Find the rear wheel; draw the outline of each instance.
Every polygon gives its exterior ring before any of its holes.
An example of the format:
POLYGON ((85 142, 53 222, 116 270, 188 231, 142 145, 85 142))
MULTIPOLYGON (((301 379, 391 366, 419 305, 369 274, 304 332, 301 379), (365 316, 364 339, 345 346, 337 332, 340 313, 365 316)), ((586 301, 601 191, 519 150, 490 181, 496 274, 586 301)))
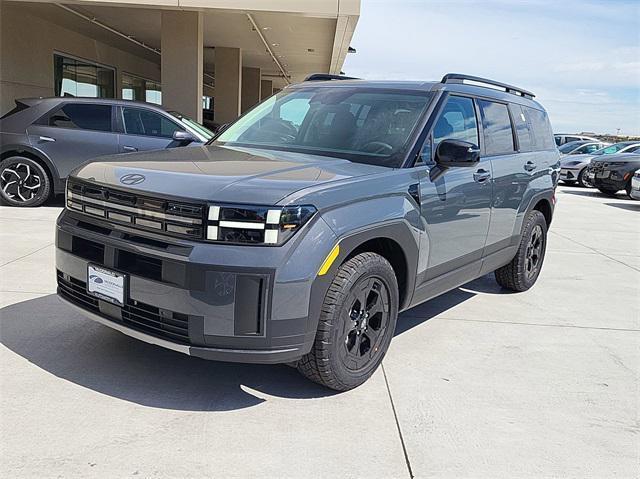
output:
POLYGON ((51 193, 51 182, 47 173, 43 167, 32 159, 24 157, 15 156, 4 159, 0 164, 0 198, 4 204, 13 206, 28 207, 39 206, 47 200, 51 193))
POLYGON ((298 370, 309 379, 334 390, 345 391, 359 386, 369 378, 381 363, 393 336, 397 319, 399 294, 396 276, 389 262, 380 255, 367 252, 355 256, 340 267, 325 296, 315 341, 312 350, 298 362, 298 370))
POLYGON ((525 225, 518 250, 511 262, 495 271, 495 277, 498 284, 504 288, 519 292, 526 291, 534 285, 540 273, 546 252, 547 234, 547 225, 543 214, 536 210, 532 210, 525 219, 525 225))

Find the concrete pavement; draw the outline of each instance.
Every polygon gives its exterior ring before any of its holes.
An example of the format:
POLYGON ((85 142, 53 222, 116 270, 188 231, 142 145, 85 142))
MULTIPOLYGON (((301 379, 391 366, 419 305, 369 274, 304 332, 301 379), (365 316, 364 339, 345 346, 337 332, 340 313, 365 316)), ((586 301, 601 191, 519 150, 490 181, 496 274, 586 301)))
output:
POLYGON ((65 307, 55 297, 53 226, 61 204, 31 210, 0 208, 0 476, 16 478, 73 477, 403 478, 418 477, 467 478, 506 477, 637 477, 639 460, 640 280, 640 202, 602 197, 593 190, 561 187, 543 272, 535 288, 523 294, 506 294, 488 275, 403 314, 385 363, 369 382, 352 392, 337 394, 310 383, 286 366, 237 365, 202 361, 140 342, 85 319, 65 307))

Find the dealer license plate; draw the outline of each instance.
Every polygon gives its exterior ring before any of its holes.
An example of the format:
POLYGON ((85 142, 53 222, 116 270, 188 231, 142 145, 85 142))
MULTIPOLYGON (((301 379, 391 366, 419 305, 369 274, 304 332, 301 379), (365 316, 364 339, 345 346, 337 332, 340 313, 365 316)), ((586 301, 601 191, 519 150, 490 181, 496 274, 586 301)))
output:
POLYGON ((125 296, 126 275, 98 266, 89 264, 87 272, 87 290, 89 294, 93 296, 120 306, 124 306, 125 296))

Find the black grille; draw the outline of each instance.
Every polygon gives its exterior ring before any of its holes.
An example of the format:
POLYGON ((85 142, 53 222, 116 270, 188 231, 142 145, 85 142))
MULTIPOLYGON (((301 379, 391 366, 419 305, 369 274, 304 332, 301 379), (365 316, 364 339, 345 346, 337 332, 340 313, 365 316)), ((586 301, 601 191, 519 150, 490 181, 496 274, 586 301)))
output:
MULTIPOLYGON (((180 343, 189 344, 189 315, 158 308, 141 302, 129 299, 124 307, 120 308, 122 319, 121 323, 133 329, 158 337, 180 343)), ((84 309, 100 315, 106 319, 119 323, 120 321, 101 314, 98 299, 88 294, 86 288, 86 283, 82 281, 65 275, 59 271, 57 273, 58 291, 61 296, 84 309)))
POLYGON ((204 239, 204 217, 206 209, 204 205, 151 197, 143 194, 127 192, 104 186, 72 180, 68 180, 66 206, 69 210, 78 212, 94 218, 99 218, 110 223, 123 224, 138 229, 157 232, 173 236, 194 239, 204 239))

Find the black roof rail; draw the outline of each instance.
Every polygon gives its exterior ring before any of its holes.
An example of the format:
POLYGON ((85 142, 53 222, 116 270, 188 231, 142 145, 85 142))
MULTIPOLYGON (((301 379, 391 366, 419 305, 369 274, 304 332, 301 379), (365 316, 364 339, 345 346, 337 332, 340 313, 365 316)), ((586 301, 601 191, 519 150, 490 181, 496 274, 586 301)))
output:
POLYGON ((338 75, 322 73, 315 73, 308 76, 304 79, 305 82, 310 81, 318 81, 341 80, 355 80, 360 79, 355 77, 350 77, 342 75, 338 75))
MULTIPOLYGON (((444 75, 441 81, 442 84, 451 83, 462 83, 466 80, 504 88, 506 92, 528 98, 532 99, 536 96, 531 92, 518 87, 488 79, 464 74, 454 73, 449 73, 444 75)), ((482 86, 481 84, 476 86, 482 86)))

